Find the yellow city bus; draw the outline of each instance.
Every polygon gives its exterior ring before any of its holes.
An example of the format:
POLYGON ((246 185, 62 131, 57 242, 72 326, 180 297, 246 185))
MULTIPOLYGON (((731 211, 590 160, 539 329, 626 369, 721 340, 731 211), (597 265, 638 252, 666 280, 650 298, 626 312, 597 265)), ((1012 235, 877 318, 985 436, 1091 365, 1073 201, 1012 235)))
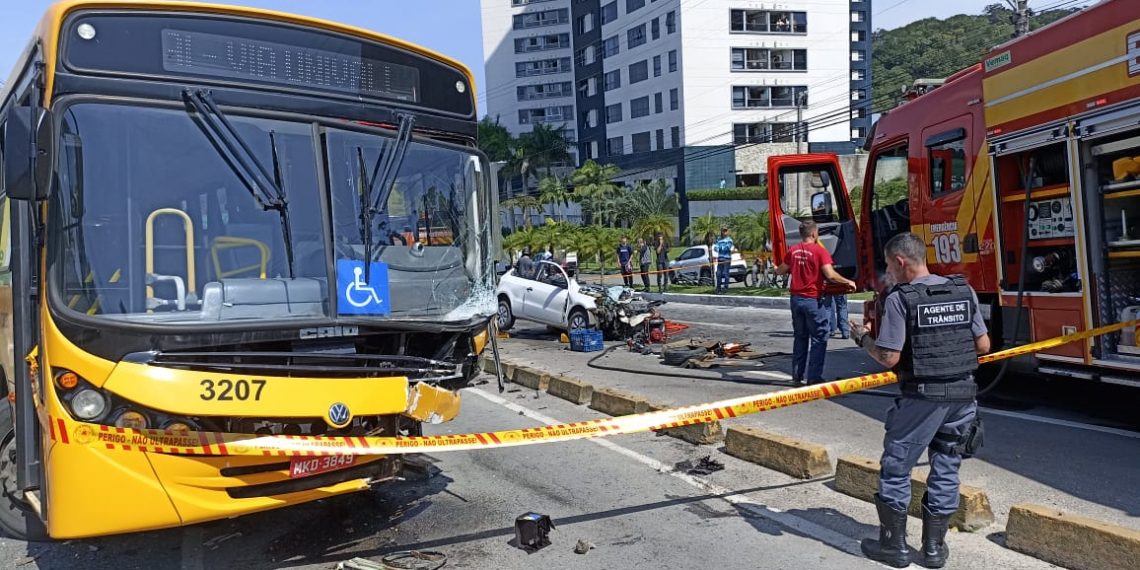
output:
POLYGON ((51 6, 0 95, 3 226, 0 230, 0 359, 8 405, 0 406, 1 527, 8 535, 31 539, 84 537, 178 526, 290 505, 363 489, 398 476, 398 457, 299 458, 179 455, 92 443, 90 429, 151 428, 177 433, 218 432, 270 435, 400 436, 418 434, 423 423, 451 420, 459 411, 458 389, 470 381, 494 311, 495 197, 488 191, 486 158, 475 147, 477 128, 472 76, 463 65, 428 50, 363 29, 271 11, 196 3, 71 0, 51 6), (430 202, 432 231, 450 239, 427 239, 420 209, 430 202))

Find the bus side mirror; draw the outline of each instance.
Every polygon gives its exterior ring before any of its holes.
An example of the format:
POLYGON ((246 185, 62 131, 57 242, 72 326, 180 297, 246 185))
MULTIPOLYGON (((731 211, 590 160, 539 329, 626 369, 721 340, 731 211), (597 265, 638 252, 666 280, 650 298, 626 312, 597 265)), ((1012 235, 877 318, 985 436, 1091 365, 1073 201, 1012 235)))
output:
POLYGON ((10 198, 21 200, 40 200, 47 197, 51 179, 53 158, 52 148, 53 132, 51 116, 47 111, 41 111, 38 123, 33 131, 33 109, 29 107, 11 107, 4 118, 3 141, 3 176, 4 190, 10 198))
POLYGON ((830 193, 825 191, 816 193, 811 195, 811 200, 812 216, 817 223, 828 223, 832 221, 833 209, 833 205, 830 193))

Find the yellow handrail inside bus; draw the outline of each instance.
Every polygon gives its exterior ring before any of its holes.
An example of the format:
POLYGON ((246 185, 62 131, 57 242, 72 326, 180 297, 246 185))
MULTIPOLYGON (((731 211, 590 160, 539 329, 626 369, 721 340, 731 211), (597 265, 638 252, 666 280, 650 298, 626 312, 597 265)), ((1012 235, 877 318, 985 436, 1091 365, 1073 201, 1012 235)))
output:
POLYGON ((259 269, 260 279, 267 279, 267 267, 270 257, 269 247, 264 242, 255 239, 229 236, 221 236, 214 239, 211 246, 211 254, 217 278, 222 279, 259 269), (222 250, 241 247, 256 247, 259 251, 261 262, 227 271, 222 270, 218 253, 222 250))
MULTIPOLYGON (((145 269, 147 277, 154 273, 154 222, 159 216, 170 215, 176 216, 182 219, 185 236, 186 267, 187 281, 186 285, 188 294, 195 294, 194 232, 192 218, 183 211, 175 208, 161 208, 152 212, 147 218, 145 228, 145 269)), ((146 288, 146 296, 148 300, 154 297, 153 288, 149 284, 146 288)), ((147 312, 153 312, 149 308, 147 312)))

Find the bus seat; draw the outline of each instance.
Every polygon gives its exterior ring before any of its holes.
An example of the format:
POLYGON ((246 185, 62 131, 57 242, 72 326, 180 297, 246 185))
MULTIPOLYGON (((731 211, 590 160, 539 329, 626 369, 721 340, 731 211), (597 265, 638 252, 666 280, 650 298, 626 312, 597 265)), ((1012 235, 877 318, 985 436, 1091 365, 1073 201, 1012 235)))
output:
POLYGON ((269 319, 304 316, 317 317, 324 316, 327 296, 327 288, 322 280, 305 278, 292 279, 272 278, 267 279, 247 278, 233 278, 220 282, 211 282, 204 286, 201 299, 201 319, 205 321, 224 321, 246 319, 269 319))

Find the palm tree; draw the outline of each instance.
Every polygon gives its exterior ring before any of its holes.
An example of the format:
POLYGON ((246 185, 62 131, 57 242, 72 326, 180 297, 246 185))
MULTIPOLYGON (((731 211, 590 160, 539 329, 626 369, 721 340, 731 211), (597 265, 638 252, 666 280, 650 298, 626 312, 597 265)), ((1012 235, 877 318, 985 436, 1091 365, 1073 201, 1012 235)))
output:
POLYGON ((675 216, 658 213, 639 218, 634 226, 633 231, 635 235, 643 237, 652 242, 655 235, 660 233, 668 237, 668 241, 672 241, 675 229, 675 216))
POLYGON ((600 165, 592 160, 587 160, 583 165, 572 173, 570 180, 574 188, 573 193, 573 200, 581 204, 583 208, 583 213, 589 223, 595 223, 594 212, 599 201, 606 197, 620 192, 619 187, 610 181, 620 173, 620 168, 613 165, 600 165))
POLYGON ((506 200, 501 203, 501 207, 508 208, 512 213, 515 208, 520 209, 528 229, 532 227, 532 222, 529 213, 533 212, 541 215, 544 211, 543 206, 539 199, 533 196, 522 195, 506 200))
POLYGON ((517 140, 511 135, 508 129, 500 124, 498 115, 493 122, 488 114, 478 123, 478 146, 487 156, 490 161, 495 162, 508 161, 513 154, 513 149, 517 140))
POLYGON ((730 219, 729 224, 735 235, 735 241, 742 250, 759 252, 765 250, 770 234, 770 221, 768 212, 758 212, 750 209, 748 213, 735 215, 730 219))
MULTIPOLYGON (((556 176, 546 176, 539 182, 538 189, 539 192, 538 199, 542 204, 551 206, 551 212, 555 211, 554 206, 560 204, 564 207, 568 207, 571 198, 571 194, 565 183, 563 178, 556 176)), ((561 218, 564 220, 565 216, 563 211, 561 218)))
POLYGON ((716 236, 721 226, 724 225, 721 219, 713 216, 710 211, 709 213, 693 220, 689 226, 687 233, 687 239, 691 245, 705 244, 706 235, 716 236))
POLYGON ((551 166, 558 164, 571 164, 574 156, 570 153, 571 143, 566 136, 566 125, 555 127, 545 123, 539 123, 534 125, 531 132, 520 135, 519 140, 520 146, 526 151, 527 159, 534 170, 544 167, 547 177, 551 176, 551 166))
POLYGON ((575 238, 581 258, 592 257, 599 266, 604 280, 606 270, 606 262, 616 255, 616 247, 619 240, 618 231, 598 225, 589 225, 580 228, 575 238))
POLYGON ((640 182, 632 191, 626 194, 626 199, 630 216, 635 222, 647 217, 657 215, 668 216, 676 216, 681 209, 676 195, 670 192, 668 184, 663 180, 659 179, 651 183, 640 182))

